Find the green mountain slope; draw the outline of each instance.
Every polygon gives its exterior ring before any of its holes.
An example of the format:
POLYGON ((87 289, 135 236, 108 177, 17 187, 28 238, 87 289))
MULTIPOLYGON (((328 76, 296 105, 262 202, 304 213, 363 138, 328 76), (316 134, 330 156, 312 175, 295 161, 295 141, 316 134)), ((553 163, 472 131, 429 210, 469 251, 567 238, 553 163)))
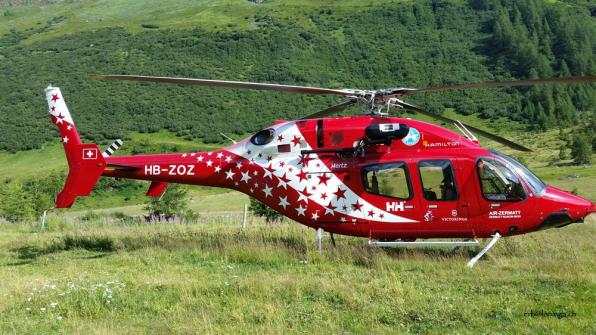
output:
MULTIPOLYGON (((517 1, 401 1, 267 2, 257 4, 247 1, 175 1, 143 3, 120 0, 115 2, 93 1, 56 2, 50 5, 1 6, 0 31, 6 32, 0 39, 0 116, 0 150, 14 151, 37 148, 57 135, 47 120, 42 90, 49 83, 61 87, 86 139, 104 143, 133 131, 150 132, 166 129, 188 139, 199 139, 206 143, 222 141, 219 133, 242 134, 253 131, 279 118, 292 118, 312 112, 336 102, 335 98, 187 87, 94 81, 90 76, 100 73, 127 73, 245 80, 339 87, 375 88, 397 86, 421 86, 460 82, 545 76, 595 74, 596 25, 588 6, 574 3, 547 3, 535 0, 517 1)), ((508 116, 541 129, 572 124, 579 114, 594 110, 596 95, 593 86, 506 90, 482 90, 429 94, 412 100, 437 113, 451 107, 464 114, 479 113, 484 117, 508 116)))

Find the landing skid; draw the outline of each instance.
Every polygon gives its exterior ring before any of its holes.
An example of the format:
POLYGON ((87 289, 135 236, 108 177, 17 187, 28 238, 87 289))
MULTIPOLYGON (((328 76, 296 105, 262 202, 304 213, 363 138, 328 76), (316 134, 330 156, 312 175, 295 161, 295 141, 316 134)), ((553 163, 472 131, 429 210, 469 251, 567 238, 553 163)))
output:
MULTIPOLYGON (((472 247, 479 246, 480 242, 476 239, 472 240, 458 241, 422 241, 418 242, 414 241, 380 241, 372 239, 368 241, 369 246, 398 248, 403 247, 453 247, 455 251, 459 247, 472 247)), ((480 258, 493 247, 501 236, 498 232, 496 232, 489 243, 474 257, 466 265, 471 268, 475 265, 480 258)))
MULTIPOLYGON (((453 252, 454 251, 461 247, 475 247, 480 245, 480 243, 477 239, 458 241, 403 241, 399 240, 393 241, 381 241, 373 239, 369 239, 368 244, 373 247, 388 247, 392 248, 409 247, 454 247, 453 252)), ((475 256, 466 265, 471 268, 475 266, 479 259, 485 254, 494 246, 501 236, 497 231, 486 246, 475 256)), ((324 231, 321 227, 316 230, 317 248, 320 255, 322 252, 322 242, 324 231)), ((330 237, 333 245, 335 246, 334 234, 330 233, 330 237)))

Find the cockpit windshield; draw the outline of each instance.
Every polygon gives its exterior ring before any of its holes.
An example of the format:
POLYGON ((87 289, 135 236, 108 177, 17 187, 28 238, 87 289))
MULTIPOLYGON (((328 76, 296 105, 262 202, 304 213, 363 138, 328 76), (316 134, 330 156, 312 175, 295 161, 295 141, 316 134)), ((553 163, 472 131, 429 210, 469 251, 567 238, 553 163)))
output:
POLYGON ((540 197, 546 191, 546 186, 543 181, 539 178, 527 168, 512 158, 504 154, 494 150, 489 150, 492 154, 506 161, 515 171, 521 178, 525 180, 535 196, 540 197))

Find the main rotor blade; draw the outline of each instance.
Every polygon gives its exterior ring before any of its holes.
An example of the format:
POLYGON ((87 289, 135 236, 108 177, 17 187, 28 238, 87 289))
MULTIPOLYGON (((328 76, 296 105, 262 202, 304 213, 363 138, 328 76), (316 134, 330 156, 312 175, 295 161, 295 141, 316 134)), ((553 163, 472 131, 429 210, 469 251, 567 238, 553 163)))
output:
POLYGON ((301 120, 318 118, 327 117, 339 112, 343 111, 344 109, 349 108, 355 105, 358 101, 354 97, 354 99, 347 100, 341 103, 322 110, 317 112, 313 113, 301 118, 301 120))
MULTIPOLYGON (((462 123, 465 127, 477 134, 514 149, 520 151, 528 152, 532 152, 532 150, 528 148, 502 137, 488 132, 470 125, 462 123)), ((441 121, 449 123, 455 123, 456 120, 443 116, 431 113, 420 108, 416 106, 402 101, 400 104, 403 108, 408 109, 441 121)))
POLYGON ((233 81, 185 78, 147 76, 123 75, 98 75, 94 78, 101 80, 117 80, 138 81, 162 83, 168 83, 186 85, 191 85, 217 87, 264 90, 277 91, 292 93, 313 94, 321 95, 328 94, 347 96, 354 95, 356 91, 348 89, 333 89, 302 86, 261 83, 233 81))
POLYGON ((483 88, 505 87, 522 86, 528 86, 546 84, 563 84, 586 83, 596 82, 596 76, 576 76, 574 77, 560 77, 541 79, 514 80, 508 81, 498 81, 475 83, 459 84, 447 85, 413 89, 398 89, 400 96, 416 93, 439 91, 458 89, 483 88))

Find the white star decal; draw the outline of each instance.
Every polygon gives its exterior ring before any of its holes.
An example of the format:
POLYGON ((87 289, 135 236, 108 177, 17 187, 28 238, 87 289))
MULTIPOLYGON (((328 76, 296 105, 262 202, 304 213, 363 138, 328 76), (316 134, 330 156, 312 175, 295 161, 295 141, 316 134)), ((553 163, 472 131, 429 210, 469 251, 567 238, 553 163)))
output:
POLYGON ((265 194, 266 199, 267 197, 272 196, 272 188, 267 185, 265 185, 265 189, 264 187, 263 191, 265 194))
POLYGON ((279 182, 277 186, 278 187, 284 187, 282 188, 287 189, 287 183, 280 178, 278 178, 278 182, 279 182))
POLYGON ((71 127, 73 126, 69 125, 65 128, 69 131, 73 128, 71 127))
POLYGON ((296 208, 298 216, 305 216, 305 214, 306 208, 301 205, 297 208, 296 208))
POLYGON ((300 192, 299 193, 299 197, 298 202, 303 201, 308 204, 308 197, 304 194, 300 192))
POLYGON ((60 116, 56 116, 56 124, 63 124, 64 118, 63 118, 60 116))
POLYGON ((217 157, 218 159, 222 157, 223 157, 223 155, 220 151, 217 155, 217 157))
POLYGON ((215 172, 218 173, 221 171, 221 167, 219 165, 215 167, 215 172))
POLYGON ((226 156, 225 160, 227 163, 231 162, 232 159, 231 156, 226 156))
POLYGON ((289 202, 287 200, 287 196, 285 197, 279 197, 280 201, 279 206, 281 206, 285 209, 287 208, 285 207, 289 205, 289 202))
POLYGON ((340 220, 342 222, 346 222, 346 218, 345 217, 341 217, 340 220))
POLYGON ((233 177, 235 173, 230 170, 229 169, 226 173, 226 179, 233 179, 233 177))
POLYGON ((202 157, 204 156, 198 156, 197 158, 197 162, 202 162, 204 158, 202 157))
POLYGON ((206 163, 207 166, 210 167, 212 166, 213 162, 210 160, 209 159, 206 163))
POLYGON ((68 143, 69 139, 66 135, 63 139, 63 143, 68 143))
POLYGON ((264 178, 268 178, 266 177, 272 178, 272 172, 270 170, 266 169, 264 169, 264 178))
POLYGON ((183 156, 182 157, 184 158, 188 155, 185 153, 181 155, 183 156))
POLYGON ((316 221, 317 219, 318 221, 319 216, 316 212, 312 214, 312 219, 316 221))
POLYGON ((241 170, 242 164, 241 162, 237 162, 236 165, 236 166, 239 170, 240 168, 241 170))
POLYGON ((241 181, 246 182, 244 183, 248 183, 248 182, 251 178, 248 171, 246 172, 241 172, 242 178, 241 176, 241 181))
POLYGON ((325 215, 334 215, 334 210, 328 207, 325 207, 325 215))
POLYGON ((193 153, 190 153, 192 154, 189 156, 193 157, 197 154, 193 153))

